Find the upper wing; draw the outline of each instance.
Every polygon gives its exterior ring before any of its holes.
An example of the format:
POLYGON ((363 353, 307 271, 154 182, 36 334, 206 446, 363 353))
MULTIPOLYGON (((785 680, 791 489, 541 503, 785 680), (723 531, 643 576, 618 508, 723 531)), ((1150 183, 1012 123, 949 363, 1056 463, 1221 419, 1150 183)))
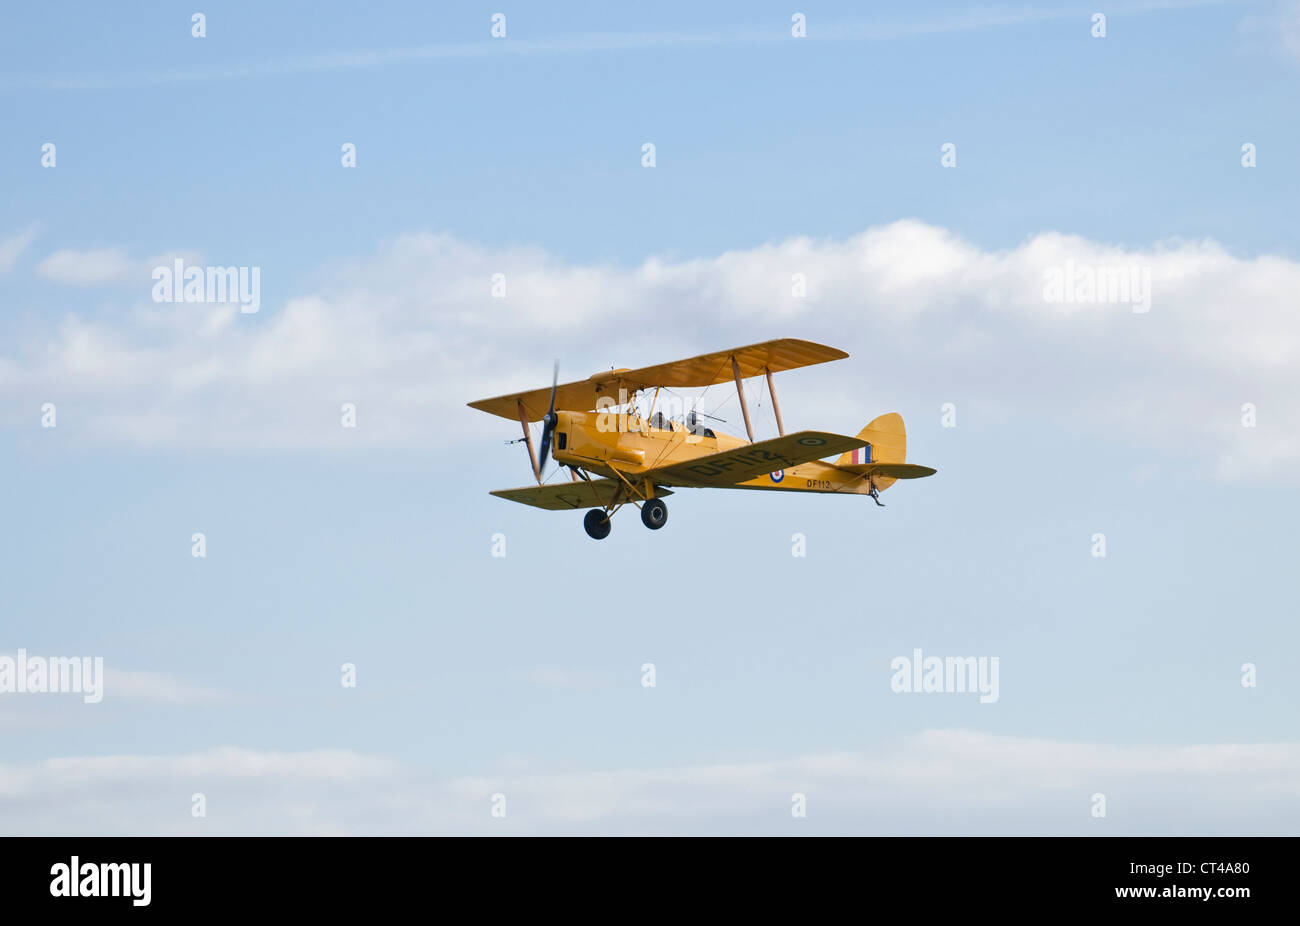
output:
MULTIPOLYGON (((613 370, 596 374, 586 380, 559 385, 556 390, 556 407, 575 411, 594 410, 601 396, 610 396, 617 404, 621 387, 629 392, 656 387, 695 388, 733 381, 731 361, 734 356, 743 379, 769 372, 775 373, 848 357, 847 353, 831 347, 798 339, 777 339, 743 347, 706 354, 684 360, 633 370, 613 370)), ((528 421, 537 421, 544 417, 549 407, 550 387, 538 389, 470 402, 470 407, 517 421, 521 402, 528 421)))
MULTIPOLYGON (((609 504, 622 483, 613 479, 599 479, 587 481, 559 483, 493 491, 492 495, 540 508, 550 510, 565 510, 582 508, 603 507, 609 504)), ((670 495, 672 491, 660 490, 655 495, 670 495)))
POLYGON ((637 475, 658 484, 704 487, 734 485, 764 474, 865 446, 868 442, 859 438, 814 431, 802 431, 651 470, 637 475))

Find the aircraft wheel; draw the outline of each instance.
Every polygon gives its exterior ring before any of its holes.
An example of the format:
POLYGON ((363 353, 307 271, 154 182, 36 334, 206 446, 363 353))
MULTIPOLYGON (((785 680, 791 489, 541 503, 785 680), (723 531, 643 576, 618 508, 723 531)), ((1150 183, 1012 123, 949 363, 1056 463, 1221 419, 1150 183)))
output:
POLYGON ((584 517, 584 527, 588 535, 594 539, 600 540, 606 538, 611 530, 611 521, 603 509, 592 509, 584 517))
POLYGON ((656 498, 648 501, 641 507, 641 518, 646 527, 655 530, 662 528, 666 522, 668 515, 666 505, 662 500, 656 498))

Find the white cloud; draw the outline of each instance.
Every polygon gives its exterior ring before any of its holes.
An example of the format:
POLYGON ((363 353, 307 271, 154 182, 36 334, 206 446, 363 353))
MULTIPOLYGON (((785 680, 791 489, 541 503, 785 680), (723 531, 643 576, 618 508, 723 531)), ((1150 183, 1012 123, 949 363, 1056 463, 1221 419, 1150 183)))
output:
POLYGON ((17 259, 27 248, 37 235, 38 230, 34 225, 20 232, 7 238, 0 239, 0 275, 9 273, 17 259))
MULTIPOLYGON (((77 286, 92 286, 125 281, 136 267, 122 249, 110 248, 83 251, 69 250, 56 251, 37 264, 36 272, 46 279, 63 284, 77 286)), ((148 280, 147 275, 141 281, 148 280)))
POLYGON ((641 365, 778 336, 806 337, 843 347, 854 356, 823 373, 797 373, 783 382, 787 422, 854 430, 887 405, 941 396, 987 417, 1033 422, 1031 427, 1172 451, 1226 479, 1291 478, 1300 462, 1300 263, 1273 256, 1238 258, 1212 241, 1174 241, 1134 250, 1049 231, 1000 252, 982 249, 941 228, 904 220, 841 241, 800 238, 688 261, 650 259, 633 268, 566 263, 538 249, 489 250, 444 235, 414 234, 394 239, 369 258, 335 268, 316 290, 243 318, 236 307, 142 304, 118 317, 65 315, 40 336, 0 346, 0 386, 38 404, 54 394, 79 407, 67 437, 155 446, 302 447, 437 445, 510 428, 465 409, 465 401, 544 384, 552 357, 562 357, 562 375, 577 379, 604 367, 641 365), (1135 269, 1150 276, 1151 311, 1136 315, 1128 304, 1054 303, 1044 300, 1046 273, 1063 267, 1135 269), (339 428, 339 405, 356 401, 360 425, 353 431, 339 428), (490 297, 491 277, 506 273, 507 299, 490 297), (1241 427, 1241 405, 1256 404, 1258 428, 1241 427), (807 275, 808 297, 791 297, 793 273, 807 275))
MULTIPOLYGON (((94 682, 103 698, 87 711, 82 693, 53 692, 41 694, 12 692, 0 696, 0 728, 30 729, 74 723, 81 723, 123 702, 156 704, 174 706, 196 706, 230 702, 234 696, 229 693, 192 684, 178 677, 154 672, 118 668, 104 664, 102 678, 94 682)), ((17 650, 0 651, 0 656, 18 658, 17 650)), ((28 658, 49 658, 50 654, 35 652, 28 654, 28 658)))
POLYGON ((1296 59, 1300 61, 1300 2, 1283 3, 1278 10, 1278 18, 1275 24, 1284 47, 1287 52, 1296 59))
POLYGON ((154 285, 153 270, 159 266, 171 267, 175 258, 180 257, 191 265, 201 263, 201 259, 192 253, 177 253, 144 258, 132 258, 120 247, 83 250, 64 249, 54 252, 41 261, 36 268, 37 274, 55 283, 80 287, 104 286, 118 284, 135 285, 141 293, 150 293, 154 285))
POLYGON ((515 762, 498 774, 440 779, 423 767, 343 750, 284 753, 225 748, 187 755, 82 757, 0 765, 0 796, 8 808, 0 827, 5 833, 251 833, 604 833, 1123 834, 1282 834, 1300 827, 1300 743, 1140 747, 1016 738, 962 731, 931 731, 871 750, 810 755, 781 761, 720 763, 648 770, 557 771, 515 762), (190 795, 204 793, 209 815, 201 821, 190 816, 190 795), (807 796, 807 819, 791 817, 791 796, 797 792, 807 796), (507 818, 490 817, 491 796, 505 793, 507 818), (1106 819, 1092 817, 1093 794, 1106 795, 1106 819))
POLYGON ((195 705, 219 702, 226 699, 225 693, 193 685, 176 677, 150 672, 131 670, 123 670, 105 667, 104 696, 106 701, 126 700, 175 705, 195 705))

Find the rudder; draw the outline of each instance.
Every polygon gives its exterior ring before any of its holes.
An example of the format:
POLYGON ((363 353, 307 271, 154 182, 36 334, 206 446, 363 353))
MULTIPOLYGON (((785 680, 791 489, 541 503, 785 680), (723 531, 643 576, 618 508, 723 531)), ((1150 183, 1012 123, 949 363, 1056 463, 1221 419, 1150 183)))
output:
POLYGON ((887 413, 876 418, 858 433, 857 437, 868 442, 868 446, 841 455, 836 461, 836 465, 845 466, 874 463, 906 463, 906 433, 902 416, 897 413, 887 413))

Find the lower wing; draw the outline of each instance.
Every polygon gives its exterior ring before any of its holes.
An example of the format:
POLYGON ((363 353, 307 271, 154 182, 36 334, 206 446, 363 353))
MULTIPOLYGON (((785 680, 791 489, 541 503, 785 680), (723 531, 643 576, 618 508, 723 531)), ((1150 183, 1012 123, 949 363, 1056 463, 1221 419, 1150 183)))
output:
MULTIPOLYGON (((597 479, 576 482, 541 485, 512 489, 495 490, 489 494, 547 510, 565 510, 608 506, 622 484, 615 479, 597 479)), ((656 490, 656 496, 664 496, 672 494, 669 490, 656 490)))

